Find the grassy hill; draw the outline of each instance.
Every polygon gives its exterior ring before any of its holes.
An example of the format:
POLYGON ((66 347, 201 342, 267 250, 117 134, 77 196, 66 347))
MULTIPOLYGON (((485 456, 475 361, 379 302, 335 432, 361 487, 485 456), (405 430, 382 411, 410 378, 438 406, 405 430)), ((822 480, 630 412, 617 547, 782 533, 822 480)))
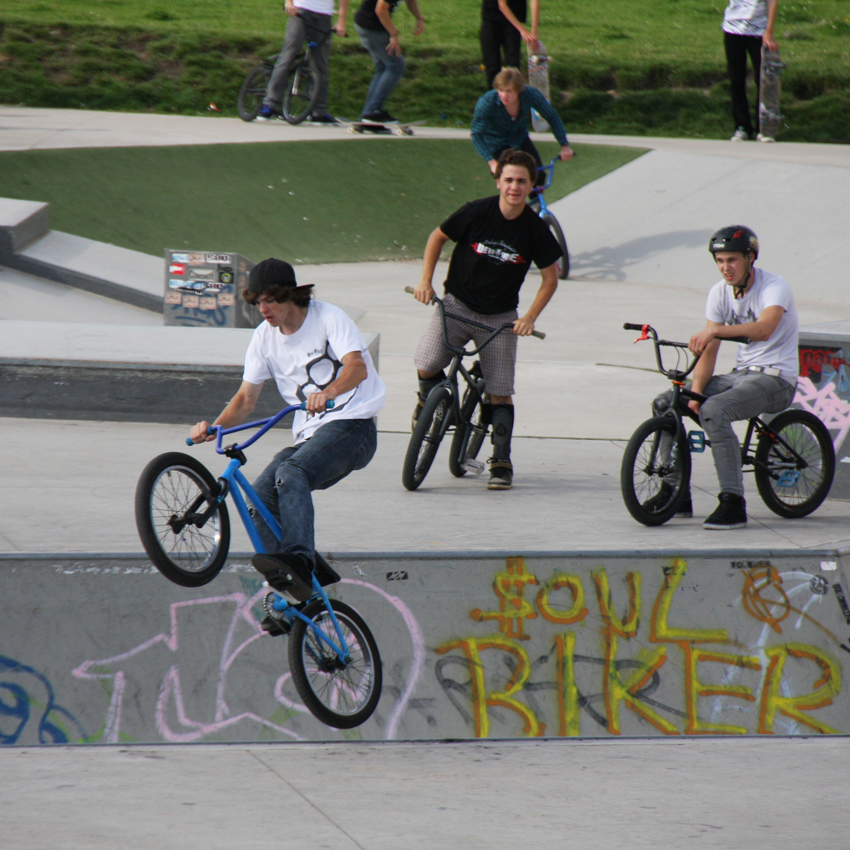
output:
MULTIPOLYGON (((226 115, 235 115, 235 98, 242 78, 259 56, 277 52, 285 26, 282 5, 260 0, 97 0, 5 0, 0 10, 0 101, 5 104, 203 114, 212 102, 226 115)), ((724 3, 716 0, 544 0, 540 33, 552 56, 552 99, 571 131, 725 138, 730 134, 728 95, 720 25, 724 3)), ((794 3, 783 0, 779 7, 777 33, 787 68, 783 76, 783 111, 787 124, 779 138, 787 140, 850 142, 850 7, 847 0, 811 0, 794 3)), ((479 0, 420 0, 428 30, 420 37, 412 38, 412 19, 402 4, 396 14, 409 63, 407 74, 388 104, 401 117, 440 125, 467 126, 476 98, 484 91, 477 37, 479 0)), ((332 61, 331 110, 346 117, 358 114, 373 67, 350 27, 353 36, 335 41, 332 61)))

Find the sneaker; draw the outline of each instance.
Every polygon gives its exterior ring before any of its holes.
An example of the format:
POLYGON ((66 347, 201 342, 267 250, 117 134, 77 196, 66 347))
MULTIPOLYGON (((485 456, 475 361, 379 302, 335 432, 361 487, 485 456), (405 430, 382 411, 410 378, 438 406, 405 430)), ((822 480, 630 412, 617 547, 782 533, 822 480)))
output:
MULTIPOLYGON (((658 512, 665 508, 669 502, 673 489, 670 484, 666 482, 662 482, 658 492, 643 503, 642 508, 649 513, 653 513, 658 512)), ((691 496, 688 492, 680 504, 679 509, 674 516, 678 518, 689 518, 693 516, 691 496)))
POLYGON ((507 490, 512 488, 512 465, 510 461, 491 461, 490 472, 490 477, 487 487, 488 490, 507 490))
POLYGON ((293 553, 259 553, 252 556, 251 563, 258 571, 264 575, 269 586, 279 592, 288 594, 299 602, 309 600, 313 593, 312 582, 312 565, 304 556, 293 553))
POLYGON ((261 122, 267 122, 275 120, 277 117, 277 113, 271 106, 263 105, 254 120, 261 122))
POLYGON ((314 123, 333 125, 341 123, 334 117, 325 111, 311 114, 310 121, 314 123))
POLYGON ((719 504, 715 511, 702 523, 705 529, 725 530, 745 527, 747 523, 746 506, 744 497, 731 493, 720 493, 719 498, 719 504))
POLYGON ((730 140, 734 142, 743 141, 749 140, 750 136, 742 127, 738 127, 734 133, 730 140))
POLYGON ((757 142, 772 143, 776 142, 774 138, 763 134, 758 132, 756 138, 757 142))
POLYGON ((688 493, 681 502, 678 510, 674 516, 677 518, 689 518, 693 517, 693 511, 691 495, 688 493))
POLYGON ((416 405, 411 418, 411 432, 415 429, 420 413, 424 406, 424 403, 419 393, 417 393, 416 398, 416 405))
POLYGON ((385 124, 392 123, 398 123, 398 120, 385 110, 379 109, 367 114, 363 115, 361 119, 363 123, 385 124))

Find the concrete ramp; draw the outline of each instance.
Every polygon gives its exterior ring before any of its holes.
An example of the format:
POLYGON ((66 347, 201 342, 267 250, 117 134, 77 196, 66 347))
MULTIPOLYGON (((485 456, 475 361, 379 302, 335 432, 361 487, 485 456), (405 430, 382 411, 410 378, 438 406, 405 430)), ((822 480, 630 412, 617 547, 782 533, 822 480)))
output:
POLYGON ((357 730, 342 732, 325 727, 305 711, 289 677, 286 638, 271 638, 259 629, 263 588, 246 559, 233 558, 223 574, 205 588, 189 590, 172 585, 140 557, 5 557, 0 562, 0 587, 6 611, 0 655, 1 739, 5 744, 72 743, 160 743, 572 737, 719 735, 829 735, 850 733, 850 591, 847 552, 824 550, 800 552, 527 553, 338 556, 332 560, 343 578, 334 593, 361 612, 375 634, 383 657, 384 691, 375 716, 357 730))

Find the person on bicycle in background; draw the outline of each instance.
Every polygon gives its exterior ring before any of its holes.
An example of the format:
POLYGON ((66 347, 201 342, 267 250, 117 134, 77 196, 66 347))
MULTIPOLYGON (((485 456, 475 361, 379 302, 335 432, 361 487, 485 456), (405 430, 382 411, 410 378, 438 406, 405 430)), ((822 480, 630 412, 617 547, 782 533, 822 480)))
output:
MULTIPOLYGON (((380 124, 397 123, 397 119, 384 109, 384 105, 404 74, 406 63, 399 40, 399 31, 392 21, 392 15, 402 0, 363 0, 355 15, 355 29, 363 46, 369 54, 375 67, 375 72, 368 88, 360 120, 365 123, 380 124)), ((405 0, 407 8, 416 21, 413 32, 415 37, 425 31, 425 22, 418 7, 417 0, 405 0)))
MULTIPOLYGON (((536 148, 529 136, 529 113, 533 107, 549 124, 553 134, 561 146, 560 159, 566 161, 574 156, 574 152, 569 145, 566 132, 562 122, 556 111, 539 90, 527 85, 521 72, 515 68, 505 68, 494 78, 493 89, 480 97, 475 108, 471 128, 471 136, 474 147, 486 162, 494 175, 498 160, 503 151, 511 148, 525 151, 532 156, 538 169, 542 166, 542 161, 536 148)), ((543 171, 535 173, 535 185, 543 184, 545 178, 543 171)))
MULTIPOLYGON (((512 487, 511 438, 514 421, 513 400, 517 337, 531 335, 538 317, 557 290, 560 248, 548 227, 525 203, 535 181, 536 167, 530 154, 512 149, 502 153, 495 170, 499 195, 467 203, 432 232, 426 245, 420 281, 413 294, 422 304, 430 304, 435 293, 431 282, 443 246, 450 240, 455 242, 445 283, 444 303, 447 311, 495 327, 512 321, 513 333, 500 333, 480 354, 481 368, 491 403, 483 414, 492 427, 493 452, 488 489, 503 490, 512 487), (542 283, 532 303, 522 318, 517 313, 519 291, 532 262, 541 270, 542 283)), ((414 423, 431 389, 445 378, 444 370, 454 355, 444 346, 440 316, 436 310, 413 358, 418 371, 419 391, 413 417, 414 423)), ((449 317, 447 321, 449 343, 458 347, 473 339, 478 345, 489 333, 449 317)))
POLYGON ((280 113, 282 98, 288 82, 291 67, 305 42, 314 41, 319 45, 312 51, 318 73, 319 94, 310 121, 335 125, 338 121, 328 112, 328 68, 331 45, 331 29, 341 37, 347 36, 346 23, 349 0, 340 0, 336 27, 332 27, 334 0, 286 0, 284 9, 288 19, 284 41, 267 86, 264 100, 256 120, 262 122, 274 120, 280 113))
MULTIPOLYGON (((213 424, 229 428, 246 421, 256 406, 264 381, 272 378, 287 405, 305 403, 306 410, 295 413, 292 429, 295 444, 280 451, 253 484, 256 491, 273 515, 279 516, 282 532, 280 542, 258 515, 254 519, 268 554, 253 555, 252 563, 276 590, 288 592, 303 601, 312 595, 311 575, 315 566, 314 513, 311 491, 325 489, 371 461, 377 447, 376 415, 385 404, 385 389, 356 325, 342 310, 326 302, 312 300, 312 284, 298 286, 291 264, 271 257, 253 267, 243 299, 258 308, 264 320, 255 330, 247 349, 242 383, 238 391, 213 424), (332 410, 326 410, 327 401, 335 401, 332 410)), ((209 422, 201 421, 191 428, 190 437, 196 443, 215 438, 207 433, 209 422)), ((322 585, 339 580, 334 576, 317 575, 322 585)))
MULTIPOLYGON (((690 400, 687 407, 696 414, 709 439, 720 489, 718 506, 702 525, 708 529, 732 529, 746 526, 747 520, 739 441, 732 427, 732 422, 786 409, 793 400, 799 368, 798 349, 798 320, 793 295, 786 281, 779 276, 753 267, 759 252, 758 236, 748 227, 736 225, 720 229, 711 238, 708 245, 723 278, 709 292, 706 307, 706 327, 691 337, 688 349, 700 358, 692 374, 690 390, 709 397, 703 404, 690 400), (745 336, 750 342, 739 344, 735 367, 730 374, 714 375, 717 353, 721 340, 745 336)), ((652 406, 660 415, 670 407, 670 392, 657 396, 652 406)), ((692 516, 692 502, 688 492, 677 516, 692 516)))

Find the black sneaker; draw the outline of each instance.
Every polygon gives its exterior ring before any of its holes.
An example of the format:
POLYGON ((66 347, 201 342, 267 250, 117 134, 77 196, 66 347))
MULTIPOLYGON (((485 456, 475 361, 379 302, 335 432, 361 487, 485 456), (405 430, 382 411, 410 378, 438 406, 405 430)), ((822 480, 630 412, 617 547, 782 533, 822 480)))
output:
POLYGON ((288 594, 298 601, 306 601, 310 599, 313 593, 312 582, 312 565, 304 556, 293 553, 257 553, 251 559, 252 566, 265 576, 267 583, 274 589, 279 592, 288 594))
POLYGON ((689 518, 693 517, 693 511, 691 495, 688 493, 681 502, 678 510, 674 516, 677 518, 689 518))
POLYGON ((326 112, 320 112, 311 114, 310 122, 315 123, 333 125, 341 123, 334 117, 326 112))
POLYGON ((510 461, 495 461, 491 461, 490 472, 490 476, 487 487, 488 490, 507 490, 512 488, 512 465, 510 461))
POLYGON ((720 493, 719 498, 719 504, 715 511, 702 523, 705 529, 725 530, 746 527, 747 521, 745 497, 730 493, 720 493))
POLYGON ((360 118, 362 123, 382 124, 394 123, 398 123, 398 120, 385 110, 380 109, 364 115, 360 118))

